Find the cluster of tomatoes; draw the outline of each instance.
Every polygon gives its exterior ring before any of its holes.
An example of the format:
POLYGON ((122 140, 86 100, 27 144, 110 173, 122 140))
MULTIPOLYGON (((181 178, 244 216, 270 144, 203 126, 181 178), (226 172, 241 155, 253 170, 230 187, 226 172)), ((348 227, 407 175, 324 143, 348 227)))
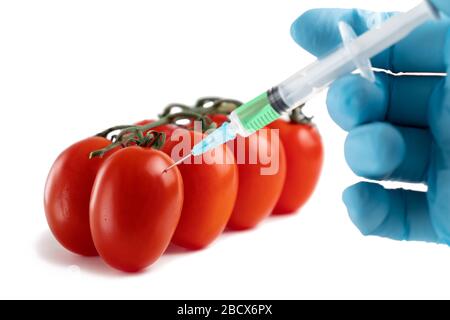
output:
MULTIPOLYGON (((58 241, 70 251, 85 256, 100 255, 107 264, 122 271, 135 272, 144 269, 156 261, 164 252, 170 243, 192 250, 202 249, 212 243, 226 228, 241 230, 253 228, 271 214, 285 214, 295 212, 306 202, 313 192, 321 171, 323 152, 320 136, 315 126, 305 117, 299 117, 298 109, 290 121, 278 120, 269 126, 273 129, 279 129, 279 135, 259 135, 257 144, 245 143, 245 153, 270 152, 272 143, 280 143, 279 168, 275 174, 263 175, 260 170, 267 165, 257 159, 256 163, 241 163, 235 160, 236 152, 225 145, 214 150, 215 154, 227 159, 224 163, 207 163, 193 159, 165 173, 165 169, 174 163, 170 156, 178 142, 169 138, 176 129, 184 130, 192 142, 202 138, 205 134, 193 130, 188 126, 166 121, 164 125, 151 121, 144 121, 119 135, 120 139, 127 138, 127 142, 108 140, 106 133, 77 142, 61 153, 51 168, 45 190, 45 212, 50 229, 58 241)), ((209 111, 202 116, 215 125, 220 125, 228 119, 217 108, 217 113, 209 111)))

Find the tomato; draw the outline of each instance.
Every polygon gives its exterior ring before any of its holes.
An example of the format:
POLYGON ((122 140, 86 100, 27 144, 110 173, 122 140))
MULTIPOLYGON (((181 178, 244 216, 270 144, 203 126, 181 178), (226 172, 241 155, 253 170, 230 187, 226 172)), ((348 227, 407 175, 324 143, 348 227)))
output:
MULTIPOLYGON (((286 175, 286 163, 285 154, 283 146, 279 141, 279 137, 272 136, 268 133, 264 135, 260 130, 252 136, 254 137, 245 138, 245 148, 246 162, 238 164, 239 174, 239 190, 235 206, 231 217, 228 224, 229 228, 235 230, 243 230, 253 228, 259 224, 262 220, 271 214, 280 196, 284 183, 286 175), (248 159, 250 154, 269 154, 272 147, 278 149, 272 155, 278 155, 278 157, 274 157, 271 164, 264 164, 259 156, 255 164, 249 163, 248 159), (263 174, 264 168, 268 169, 272 164, 275 171, 269 174, 263 174), (249 143, 251 139, 257 138, 257 145, 249 143), (274 139, 278 139, 278 148, 274 144, 274 139)), ((234 151, 237 156, 238 153, 238 144, 235 144, 234 151)))
POLYGON ((52 232, 56 239, 67 249, 75 253, 86 256, 96 256, 97 252, 94 246, 91 235, 89 224, 89 204, 92 187, 99 168, 110 154, 106 154, 104 158, 99 158, 89 159, 89 154, 93 151, 101 149, 110 144, 109 140, 99 137, 92 137, 74 144, 60 154, 53 165, 50 171, 45 188, 44 203, 47 221, 52 232))
POLYGON ((303 206, 311 196, 319 179, 322 167, 324 154, 323 146, 319 132, 315 126, 310 124, 299 124, 282 120, 277 120, 268 127, 280 130, 280 137, 286 150, 287 168, 287 175, 284 187, 279 200, 273 212, 275 214, 282 214, 293 213, 303 206))
MULTIPOLYGON (((215 154, 218 158, 225 159, 225 164, 216 163, 208 164, 203 161, 201 156, 190 158, 191 164, 184 162, 178 166, 184 182, 184 201, 181 218, 172 240, 174 244, 193 250, 204 248, 214 241, 222 232, 226 226, 233 209, 237 192, 238 180, 238 174, 233 155, 225 144, 205 154, 206 158, 215 154), (204 163, 195 164, 196 160, 204 163)), ((186 146, 190 149, 198 141, 202 139, 204 135, 198 132, 180 129, 183 134, 180 138, 191 140, 186 146)), ((178 141, 171 139, 163 146, 163 151, 170 155, 180 146, 178 141)))
MULTIPOLYGON (((245 157, 245 161, 238 161, 239 180, 238 193, 234 209, 231 217, 228 223, 228 228, 236 230, 241 230, 253 228, 257 225, 265 218, 270 215, 276 204, 280 196, 284 184, 286 172, 286 162, 284 149, 278 137, 273 135, 267 131, 264 133, 260 131, 252 136, 244 139, 245 143, 245 149, 239 150, 240 146, 237 141, 233 144, 234 154, 237 161, 239 152, 244 152, 245 157), (279 155, 278 158, 271 158, 273 162, 270 164, 265 163, 261 157, 257 156, 255 164, 249 163, 250 155, 270 155, 272 148, 276 149, 272 156, 279 155), (278 169, 272 174, 263 174, 264 168, 268 168, 271 164, 275 166, 277 162, 278 169), (256 139, 257 143, 250 143, 251 139, 256 139)), ((227 116, 219 114, 209 116, 219 126, 228 120, 227 116)))
POLYGON ((97 250, 106 263, 113 267, 126 272, 136 272, 154 263, 163 253, 169 244, 180 217, 183 200, 183 185, 181 176, 177 167, 163 174, 164 169, 174 163, 166 154, 159 151, 133 146, 118 151, 106 161, 99 171, 93 188, 90 206, 90 222, 93 239, 97 250))

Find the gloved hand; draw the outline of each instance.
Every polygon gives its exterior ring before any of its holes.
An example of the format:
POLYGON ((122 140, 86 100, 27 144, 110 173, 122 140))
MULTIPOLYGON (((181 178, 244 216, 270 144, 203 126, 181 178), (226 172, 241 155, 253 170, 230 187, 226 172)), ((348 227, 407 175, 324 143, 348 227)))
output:
MULTIPOLYGON (((375 235, 400 240, 418 240, 450 244, 450 81, 448 77, 438 76, 395 76, 378 72, 376 83, 371 83, 357 75, 350 75, 336 81, 330 88, 327 101, 329 112, 336 123, 349 133, 345 145, 345 157, 351 169, 359 176, 378 181, 388 180, 428 184, 428 192, 424 193, 400 189, 389 190, 376 183, 363 182, 350 187, 344 193, 343 198, 352 221, 364 235, 375 235)), ((375 57, 372 62, 375 67, 395 72, 419 72, 446 73, 450 68, 450 21, 443 18, 439 21, 429 22, 392 48, 375 57)), ((356 32, 361 34, 380 18, 387 18, 390 14, 381 15, 359 10, 329 9, 319 9, 306 12, 292 26, 292 37, 305 49, 319 57, 328 53, 339 45, 341 41, 337 25, 342 20, 353 26, 356 32)), ((434 0, 439 9, 450 13, 450 0, 434 0)))

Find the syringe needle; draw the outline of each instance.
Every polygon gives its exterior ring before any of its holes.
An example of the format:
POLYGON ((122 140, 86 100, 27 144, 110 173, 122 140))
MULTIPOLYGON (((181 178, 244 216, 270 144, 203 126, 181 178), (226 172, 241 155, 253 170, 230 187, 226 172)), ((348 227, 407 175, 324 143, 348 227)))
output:
POLYGON ((169 171, 173 168, 177 166, 192 156, 192 153, 189 153, 189 154, 177 161, 173 164, 166 168, 163 172, 163 173, 167 173, 169 171))

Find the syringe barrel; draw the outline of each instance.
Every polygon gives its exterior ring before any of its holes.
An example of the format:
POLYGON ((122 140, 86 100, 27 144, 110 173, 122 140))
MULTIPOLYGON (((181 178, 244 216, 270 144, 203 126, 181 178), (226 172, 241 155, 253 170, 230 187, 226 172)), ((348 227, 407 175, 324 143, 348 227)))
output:
POLYGON ((303 104, 318 92, 326 88, 335 80, 357 69, 357 61, 361 61, 361 59, 369 59, 382 52, 407 36, 416 28, 432 18, 437 17, 437 13, 435 9, 427 0, 408 12, 399 14, 392 17, 386 21, 377 28, 372 29, 357 38, 346 47, 342 46, 326 57, 313 63, 292 76, 276 87, 281 98, 287 106, 286 111, 293 109, 303 104))
POLYGON ((363 34, 354 41, 354 45, 358 51, 358 56, 364 58, 369 59, 380 53, 384 50, 392 46, 409 35, 415 29, 431 19, 439 17, 438 13, 433 5, 428 1, 423 1, 422 3, 405 13, 398 14, 387 20, 377 28, 375 28, 363 34))
POLYGON ((351 56, 346 50, 338 50, 333 53, 322 60, 318 60, 295 74, 276 87, 281 98, 287 107, 283 112, 286 112, 299 106, 305 103, 313 96, 330 85, 334 80, 339 78, 346 74, 350 73, 356 69, 355 65, 351 56))

